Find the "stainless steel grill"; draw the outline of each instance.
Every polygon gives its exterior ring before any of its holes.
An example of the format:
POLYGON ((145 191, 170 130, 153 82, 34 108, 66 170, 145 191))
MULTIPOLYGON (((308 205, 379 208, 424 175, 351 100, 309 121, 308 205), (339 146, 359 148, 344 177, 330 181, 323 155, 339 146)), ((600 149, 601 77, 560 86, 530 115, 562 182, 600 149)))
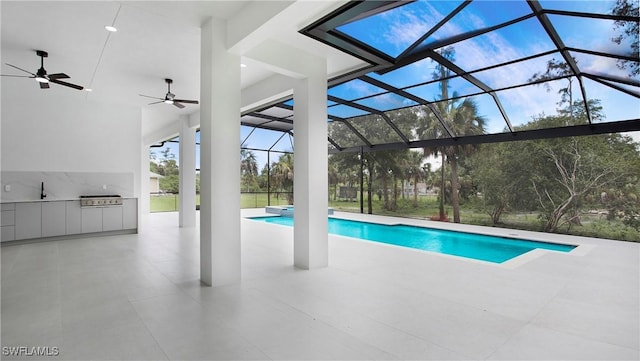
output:
POLYGON ((81 206, 84 207, 115 206, 124 204, 120 195, 81 195, 80 198, 81 206))

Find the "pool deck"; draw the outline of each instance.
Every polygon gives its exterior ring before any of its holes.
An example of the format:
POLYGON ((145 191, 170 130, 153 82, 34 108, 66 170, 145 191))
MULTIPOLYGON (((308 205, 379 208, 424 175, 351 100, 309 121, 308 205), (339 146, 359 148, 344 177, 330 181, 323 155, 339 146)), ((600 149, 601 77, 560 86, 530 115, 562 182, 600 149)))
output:
MULTIPOLYGON (((2 247, 2 345, 59 346, 64 359, 117 359, 368 360, 373 359, 414 360, 639 360, 640 354, 640 244, 634 243, 451 224, 436 222, 335 212, 338 217, 386 223, 402 223, 500 235, 579 245, 573 252, 534 251, 500 265, 333 235, 329 235, 329 267, 307 271, 293 268, 293 228, 242 219, 242 283, 218 288, 204 287, 199 283, 199 229, 178 228, 178 213, 151 213, 141 234, 70 240, 2 247)), ((266 215, 263 209, 242 210, 243 217, 266 215)))

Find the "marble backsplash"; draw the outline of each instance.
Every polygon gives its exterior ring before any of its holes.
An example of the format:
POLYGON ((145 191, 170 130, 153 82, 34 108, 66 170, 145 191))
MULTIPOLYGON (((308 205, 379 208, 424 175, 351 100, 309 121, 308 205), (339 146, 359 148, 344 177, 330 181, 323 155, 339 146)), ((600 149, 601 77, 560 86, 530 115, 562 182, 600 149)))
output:
POLYGON ((0 198, 1 202, 40 200, 41 182, 44 182, 46 196, 45 200, 67 199, 77 199, 81 195, 95 195, 118 194, 124 197, 134 197, 134 173, 110 173, 88 172, 48 172, 26 171, 1 171, 0 176, 2 186, 0 190, 0 198))

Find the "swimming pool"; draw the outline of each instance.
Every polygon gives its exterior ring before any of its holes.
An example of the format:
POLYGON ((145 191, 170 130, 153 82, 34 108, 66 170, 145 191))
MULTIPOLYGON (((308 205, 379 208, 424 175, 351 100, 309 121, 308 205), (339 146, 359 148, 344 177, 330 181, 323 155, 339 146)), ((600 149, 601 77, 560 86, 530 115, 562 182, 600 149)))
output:
MULTIPOLYGON (((535 249, 543 249, 562 252, 569 252, 577 246, 484 235, 464 232, 444 230, 400 224, 389 225, 335 218, 329 218, 328 229, 330 234, 333 234, 417 249, 497 263, 501 263, 535 249)), ((249 219, 293 227, 293 217, 267 216, 265 217, 252 217, 249 219)))

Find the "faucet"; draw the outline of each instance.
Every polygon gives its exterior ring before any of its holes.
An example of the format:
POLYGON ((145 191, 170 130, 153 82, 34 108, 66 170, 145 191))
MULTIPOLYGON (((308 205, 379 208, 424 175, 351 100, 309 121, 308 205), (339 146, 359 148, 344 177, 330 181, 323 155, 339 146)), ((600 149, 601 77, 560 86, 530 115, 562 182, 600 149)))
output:
POLYGON ((42 199, 46 198, 47 195, 46 194, 44 186, 44 182, 41 182, 41 192, 40 199, 42 199))

